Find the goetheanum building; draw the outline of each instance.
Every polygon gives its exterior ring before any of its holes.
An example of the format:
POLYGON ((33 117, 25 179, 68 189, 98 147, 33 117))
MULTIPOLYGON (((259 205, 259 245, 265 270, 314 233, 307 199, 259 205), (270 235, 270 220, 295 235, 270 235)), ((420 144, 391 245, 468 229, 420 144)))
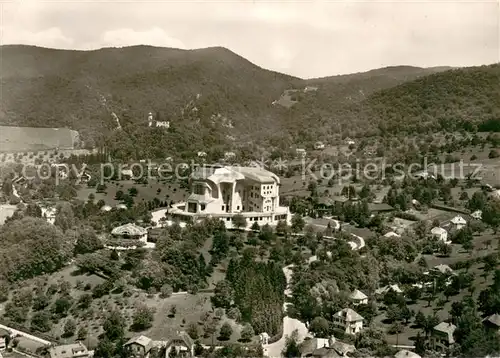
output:
POLYGON ((196 169, 190 177, 191 193, 185 202, 174 205, 169 212, 172 216, 181 217, 181 219, 190 219, 194 221, 208 217, 214 217, 219 218, 225 222, 227 228, 233 228, 232 218, 237 215, 242 215, 246 220, 247 228, 256 222, 261 226, 266 224, 275 225, 282 219, 290 224, 291 218, 289 208, 279 205, 279 189, 280 181, 278 176, 262 168, 254 167, 224 166, 225 167, 203 166, 196 169))

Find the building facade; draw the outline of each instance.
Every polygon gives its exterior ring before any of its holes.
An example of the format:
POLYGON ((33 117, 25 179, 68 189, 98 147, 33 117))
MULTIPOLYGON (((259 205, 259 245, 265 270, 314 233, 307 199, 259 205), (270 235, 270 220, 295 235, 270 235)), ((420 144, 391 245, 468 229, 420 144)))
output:
POLYGON ((260 225, 268 224, 273 225, 277 224, 280 220, 284 220, 289 224, 291 220, 291 215, 288 207, 280 206, 279 201, 279 189, 280 181, 277 175, 261 168, 249 167, 200 167, 194 171, 191 177, 191 193, 186 202, 175 205, 169 212, 174 216, 179 216, 185 218, 200 219, 208 217, 214 217, 222 219, 228 228, 233 228, 233 218, 237 215, 244 216, 248 229, 255 221, 260 225))

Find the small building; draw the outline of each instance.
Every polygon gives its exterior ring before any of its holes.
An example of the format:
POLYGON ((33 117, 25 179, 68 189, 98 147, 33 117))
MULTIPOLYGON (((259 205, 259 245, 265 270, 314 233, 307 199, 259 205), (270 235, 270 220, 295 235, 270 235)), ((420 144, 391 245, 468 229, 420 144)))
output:
POLYGON ((432 272, 437 273, 435 274, 449 275, 453 275, 454 273, 453 269, 450 268, 450 266, 444 264, 440 264, 432 268, 432 272))
POLYGON ((260 344, 265 345, 269 344, 269 338, 270 338, 268 333, 266 332, 264 332, 259 335, 260 344))
POLYGON ((132 338, 125 343, 124 347, 127 353, 127 356, 133 358, 145 358, 149 357, 151 350, 153 347, 153 341, 149 338, 143 335, 141 335, 132 338))
POLYGON ((233 152, 225 152, 224 155, 224 159, 227 160, 231 160, 236 158, 236 154, 233 152))
POLYGON ((375 294, 378 295, 383 295, 390 291, 392 291, 399 294, 403 293, 403 292, 396 283, 392 285, 388 285, 383 287, 376 290, 375 289, 375 294))
POLYGON ((114 228, 111 232, 112 235, 115 236, 128 239, 138 240, 143 242, 147 242, 147 230, 144 228, 136 225, 132 223, 130 223, 114 228))
POLYGON ((324 143, 320 141, 319 141, 315 143, 314 148, 316 150, 323 150, 325 147, 324 143))
POLYGON ((350 299, 353 303, 355 305, 367 304, 368 302, 368 298, 364 293, 357 289, 355 289, 351 294, 349 297, 350 299))
POLYGON ((395 208, 390 205, 386 203, 369 203, 368 206, 370 213, 375 214, 386 213, 391 212, 395 210, 395 208))
POLYGON ((198 153, 197 151, 197 156, 200 158, 205 158, 207 155, 207 153, 203 151, 199 151, 198 153))
POLYGON ((114 207, 116 207, 116 209, 122 210, 126 210, 128 209, 127 205, 123 204, 118 204, 114 207))
POLYGON ((103 206, 99 209, 103 212, 108 212, 112 210, 112 207, 108 205, 105 205, 103 206))
POLYGON ((78 343, 72 344, 62 345, 49 348, 48 353, 49 358, 87 358, 91 356, 86 346, 83 343, 79 342, 78 343))
POLYGON ((435 227, 431 229, 431 235, 435 238, 440 241, 442 241, 447 244, 451 243, 451 241, 448 241, 448 232, 443 228, 439 227, 435 227))
POLYGON ((393 237, 398 238, 402 236, 398 234, 393 231, 390 231, 383 235, 383 236, 387 238, 391 238, 393 237))
POLYGON ((177 336, 169 340, 166 345, 165 349, 165 357, 170 357, 174 350, 176 357, 195 357, 194 350, 194 343, 190 336, 186 332, 182 331, 178 332, 177 336))
POLYGON ((487 317, 483 320, 483 323, 487 329, 489 329, 500 334, 500 314, 496 313, 492 315, 487 317))
POLYGON ((421 356, 414 352, 404 349, 403 349, 399 351, 394 355, 394 358, 421 358, 421 356))
POLYGON ((296 151, 296 156, 299 158, 305 158, 307 154, 306 150, 301 148, 297 148, 296 151))
POLYGON ((356 349, 353 345, 338 341, 333 336, 327 339, 323 338, 313 338, 305 339, 300 346, 301 357, 331 358, 348 357, 348 354, 356 351, 356 349))
POLYGON ((454 333, 457 327, 450 323, 445 322, 441 322, 433 328, 431 335, 430 344, 431 344, 431 348, 435 350, 443 353, 448 351, 450 347, 452 347, 455 342, 454 339, 454 333))
POLYGON ((345 308, 335 314, 333 320, 334 325, 344 330, 346 334, 356 334, 360 332, 363 328, 363 324, 364 318, 356 312, 349 308, 345 308))
POLYGON ((0 351, 5 350, 7 347, 11 334, 9 331, 2 328, 0 328, 0 351))
POLYGON ((343 141, 349 146, 354 145, 355 145, 355 141, 348 137, 343 141))
POLYGON ((462 216, 458 215, 451 219, 450 222, 455 230, 459 230, 466 226, 467 222, 462 216))
POLYGON ((482 218, 482 212, 481 210, 478 210, 474 211, 471 215, 471 217, 477 220, 481 220, 482 218))

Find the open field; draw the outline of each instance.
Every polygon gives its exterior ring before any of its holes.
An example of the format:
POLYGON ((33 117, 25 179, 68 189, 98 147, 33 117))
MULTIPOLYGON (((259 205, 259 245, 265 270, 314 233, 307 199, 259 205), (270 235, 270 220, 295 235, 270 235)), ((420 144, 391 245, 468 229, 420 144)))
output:
POLYGON ((156 198, 161 201, 165 201, 165 200, 177 202, 184 200, 188 195, 186 190, 180 188, 179 184, 160 182, 156 180, 150 180, 148 184, 138 184, 131 180, 117 181, 106 183, 107 188, 104 193, 97 193, 95 188, 83 187, 78 190, 78 199, 86 201, 91 193, 95 195, 94 201, 104 200, 107 205, 114 206, 120 203, 115 197, 117 192, 121 191, 127 195, 128 190, 134 187, 138 190, 138 195, 133 199, 137 203, 143 201, 148 201, 153 200, 156 198))

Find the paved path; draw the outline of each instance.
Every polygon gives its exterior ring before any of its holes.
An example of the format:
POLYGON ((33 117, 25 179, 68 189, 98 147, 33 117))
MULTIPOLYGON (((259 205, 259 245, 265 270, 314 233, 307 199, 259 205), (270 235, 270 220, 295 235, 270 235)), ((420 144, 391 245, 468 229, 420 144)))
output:
MULTIPOLYGON (((308 334, 308 330, 304 323, 296 319, 285 316, 283 319, 283 335, 281 339, 273 343, 267 345, 263 345, 264 356, 271 357, 281 357, 281 353, 286 343, 286 337, 291 335, 295 330, 298 332, 298 342, 302 341, 308 334)), ((284 293, 287 298, 291 296, 292 293, 289 287, 292 277, 293 273, 292 269, 293 265, 290 265, 283 268, 283 272, 285 276, 287 284, 287 288, 285 289, 284 293)), ((286 307, 291 304, 285 302, 283 309, 286 314, 286 307)))
POLYGON ((50 345, 53 343, 51 342, 43 339, 32 335, 25 332, 20 331, 4 325, 0 324, 0 328, 10 331, 14 336, 18 335, 40 343, 46 345, 50 345))

